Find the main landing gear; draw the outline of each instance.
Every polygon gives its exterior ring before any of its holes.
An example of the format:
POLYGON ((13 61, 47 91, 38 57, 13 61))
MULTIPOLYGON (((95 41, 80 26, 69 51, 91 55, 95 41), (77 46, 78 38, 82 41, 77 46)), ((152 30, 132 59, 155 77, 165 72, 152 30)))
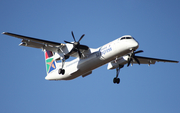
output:
POLYGON ((115 83, 119 84, 120 82, 120 78, 118 78, 119 73, 121 68, 125 67, 123 66, 125 65, 119 65, 118 69, 117 67, 116 70, 116 76, 113 80, 114 85, 115 83))
POLYGON ((65 63, 65 59, 63 57, 62 62, 62 69, 61 67, 58 71, 58 73, 64 75, 65 73, 65 69, 63 69, 65 63))
POLYGON ((58 73, 64 75, 65 71, 64 69, 60 68, 58 71, 58 73))

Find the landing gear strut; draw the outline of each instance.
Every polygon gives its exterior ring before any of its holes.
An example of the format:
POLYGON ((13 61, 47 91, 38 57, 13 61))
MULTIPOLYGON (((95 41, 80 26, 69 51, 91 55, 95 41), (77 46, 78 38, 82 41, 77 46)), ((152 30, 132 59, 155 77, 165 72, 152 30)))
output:
POLYGON ((58 71, 58 73, 64 75, 65 74, 65 70, 63 69, 65 61, 64 57, 62 60, 62 69, 61 67, 58 71))
POLYGON ((123 65, 119 65, 118 69, 117 67, 116 70, 116 76, 113 80, 114 85, 115 83, 119 84, 120 82, 120 78, 118 78, 119 73, 121 68, 125 66, 123 65))

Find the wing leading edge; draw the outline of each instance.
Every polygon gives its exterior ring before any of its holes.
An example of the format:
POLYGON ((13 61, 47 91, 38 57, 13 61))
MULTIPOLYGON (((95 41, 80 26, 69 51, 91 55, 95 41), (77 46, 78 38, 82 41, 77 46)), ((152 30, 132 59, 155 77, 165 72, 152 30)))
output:
POLYGON ((33 47, 35 48, 44 49, 52 51, 56 51, 59 47, 66 45, 64 44, 51 41, 44 40, 30 37, 26 36, 24 36, 12 33, 6 32, 1 33, 7 35, 14 37, 22 39, 22 43, 18 44, 21 46, 33 47))
MULTIPOLYGON (((153 58, 147 57, 137 56, 135 57, 139 59, 137 60, 139 60, 141 64, 155 64, 157 62, 166 62, 177 63, 180 61, 169 60, 163 59, 153 58)), ((134 63, 136 63, 135 61, 134 63)))

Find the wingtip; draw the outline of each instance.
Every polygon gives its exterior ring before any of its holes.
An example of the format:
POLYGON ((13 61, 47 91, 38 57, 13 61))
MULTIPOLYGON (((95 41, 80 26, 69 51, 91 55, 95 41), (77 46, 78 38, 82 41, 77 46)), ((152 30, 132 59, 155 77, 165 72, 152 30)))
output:
POLYGON ((2 32, 2 34, 8 34, 8 32, 2 32))
POLYGON ((2 34, 5 34, 7 32, 2 32, 2 34))

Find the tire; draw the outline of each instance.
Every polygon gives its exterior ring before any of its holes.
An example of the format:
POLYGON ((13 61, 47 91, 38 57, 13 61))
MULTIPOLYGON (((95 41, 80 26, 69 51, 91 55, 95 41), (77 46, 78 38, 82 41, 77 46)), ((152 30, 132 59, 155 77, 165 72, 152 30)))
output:
POLYGON ((120 78, 117 78, 117 84, 121 83, 120 82, 120 78))
POLYGON ((113 80, 114 85, 116 82, 117 84, 117 79, 115 77, 113 80))

